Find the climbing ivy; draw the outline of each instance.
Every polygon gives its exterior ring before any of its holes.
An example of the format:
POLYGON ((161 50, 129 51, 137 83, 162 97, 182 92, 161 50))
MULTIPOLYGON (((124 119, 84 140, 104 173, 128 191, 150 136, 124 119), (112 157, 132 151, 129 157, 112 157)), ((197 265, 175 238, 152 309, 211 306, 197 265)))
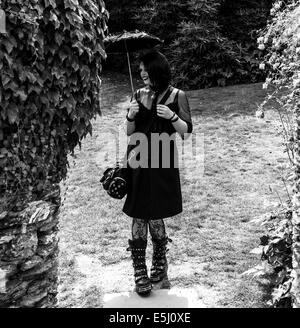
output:
POLYGON ((0 199, 5 200, 4 207, 8 205, 6 201, 16 195, 25 195, 30 198, 40 197, 51 184, 59 182, 66 177, 68 162, 67 157, 87 134, 92 132, 91 119, 100 113, 100 101, 99 97, 101 62, 106 56, 103 45, 103 39, 107 33, 108 13, 102 0, 2 0, 1 6, 6 16, 6 33, 0 34, 0 101, 1 105, 0 120, 0 199))
POLYGON ((270 91, 261 106, 262 110, 272 99, 281 121, 283 139, 283 143, 291 165, 286 169, 293 172, 288 174, 287 182, 293 186, 293 197, 289 197, 289 202, 278 211, 275 215, 271 215, 264 223, 269 225, 269 234, 260 240, 263 246, 262 259, 268 262, 272 267, 274 275, 272 285, 272 299, 271 306, 276 307, 299 307, 299 280, 295 279, 299 276, 300 259, 299 254, 299 234, 300 230, 299 221, 299 172, 300 163, 299 158, 299 144, 300 74, 300 36, 299 32, 300 10, 300 0, 292 0, 280 1, 275 1, 271 10, 271 18, 266 28, 261 31, 258 40, 258 49, 264 53, 264 58, 259 67, 267 73, 267 78, 262 87, 270 91))

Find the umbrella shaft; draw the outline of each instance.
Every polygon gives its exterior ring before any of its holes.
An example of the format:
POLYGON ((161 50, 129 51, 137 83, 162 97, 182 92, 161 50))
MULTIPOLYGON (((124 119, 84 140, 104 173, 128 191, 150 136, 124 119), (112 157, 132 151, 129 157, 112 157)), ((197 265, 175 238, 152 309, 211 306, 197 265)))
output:
POLYGON ((125 41, 124 39, 126 51, 128 64, 130 78, 132 93, 132 98, 134 94, 134 89, 132 76, 131 67, 129 53, 127 47, 126 39, 125 41))

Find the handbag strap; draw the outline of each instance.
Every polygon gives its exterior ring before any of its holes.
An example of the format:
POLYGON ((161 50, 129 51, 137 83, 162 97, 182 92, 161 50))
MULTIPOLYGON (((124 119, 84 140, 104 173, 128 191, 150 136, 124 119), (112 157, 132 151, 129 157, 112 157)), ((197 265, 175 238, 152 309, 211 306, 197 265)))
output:
POLYGON ((164 104, 168 99, 172 92, 171 87, 170 85, 168 88, 168 89, 163 97, 160 101, 159 104, 164 104))

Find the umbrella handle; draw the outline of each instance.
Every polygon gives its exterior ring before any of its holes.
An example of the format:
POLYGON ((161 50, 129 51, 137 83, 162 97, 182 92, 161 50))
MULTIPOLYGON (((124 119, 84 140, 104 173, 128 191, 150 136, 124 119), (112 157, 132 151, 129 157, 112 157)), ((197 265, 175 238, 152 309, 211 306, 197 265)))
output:
POLYGON ((129 71, 131 86, 132 94, 132 98, 134 95, 134 89, 132 76, 131 67, 129 54, 127 46, 126 40, 124 40, 125 44, 125 46, 127 57, 129 71))

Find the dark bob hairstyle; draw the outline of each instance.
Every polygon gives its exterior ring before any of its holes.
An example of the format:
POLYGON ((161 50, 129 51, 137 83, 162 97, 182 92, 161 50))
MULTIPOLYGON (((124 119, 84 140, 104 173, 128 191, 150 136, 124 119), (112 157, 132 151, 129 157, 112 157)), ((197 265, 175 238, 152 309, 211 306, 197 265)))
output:
POLYGON ((157 51, 150 51, 140 56, 139 60, 143 63, 148 74, 152 84, 151 88, 155 91, 161 92, 165 90, 169 86, 171 79, 171 71, 170 66, 166 57, 161 53, 157 51))

